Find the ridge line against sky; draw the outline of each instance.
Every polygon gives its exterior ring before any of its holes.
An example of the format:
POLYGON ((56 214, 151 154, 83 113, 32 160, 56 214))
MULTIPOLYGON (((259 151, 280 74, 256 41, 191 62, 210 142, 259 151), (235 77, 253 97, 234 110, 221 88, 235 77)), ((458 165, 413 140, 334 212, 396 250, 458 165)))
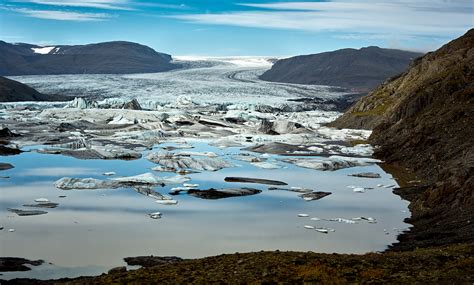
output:
POLYGON ((223 0, 219 1, 204 0, 162 1, 140 0, 0 0, 0 39, 9 42, 25 42, 43 45, 64 44, 80 44, 116 40, 133 41, 148 45, 157 50, 177 55, 261 55, 282 56, 313 53, 349 47, 357 48, 372 45, 384 47, 423 51, 433 50, 450 40, 461 35, 474 26, 474 0, 396 0, 392 1, 354 0, 315 1, 223 0))

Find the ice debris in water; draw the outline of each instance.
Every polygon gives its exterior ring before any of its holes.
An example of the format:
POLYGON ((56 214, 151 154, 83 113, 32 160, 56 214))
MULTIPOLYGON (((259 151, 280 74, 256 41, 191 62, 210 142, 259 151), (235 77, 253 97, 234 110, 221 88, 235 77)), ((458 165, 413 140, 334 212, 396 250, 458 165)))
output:
POLYGON ((300 217, 309 217, 309 215, 304 213, 301 213, 296 216, 300 217))
POLYGON ((333 156, 329 156, 331 157, 320 159, 322 158, 294 158, 282 159, 282 161, 293 164, 300 167, 313 169, 320 170, 328 170, 332 171, 340 169, 358 166, 366 166, 374 164, 380 162, 380 160, 368 158, 357 158, 351 157, 333 156))
POLYGON ((309 229, 315 229, 315 227, 310 225, 304 225, 304 228, 309 229))
POLYGON ((353 192, 360 193, 364 193, 365 191, 365 189, 361 187, 355 187, 357 188, 353 188, 353 192))
POLYGON ((165 152, 149 153, 146 158, 151 161, 160 165, 167 168, 182 169, 190 169, 200 171, 214 171, 233 166, 231 163, 219 158, 203 157, 194 157, 182 156, 171 153, 165 152))
POLYGON ((353 220, 349 219, 341 218, 333 218, 331 219, 327 219, 327 221, 335 221, 341 223, 353 224, 357 224, 357 222, 353 220))
POLYGON ((175 205, 179 202, 175 200, 169 200, 165 199, 163 200, 156 200, 155 202, 159 204, 166 205, 175 205))
POLYGON ((150 218, 155 219, 160 219, 162 215, 160 212, 156 212, 148 214, 150 217, 150 218))
POLYGON ((105 176, 112 176, 117 174, 114 172, 106 172, 102 174, 105 176))
POLYGON ((190 180, 191 179, 185 176, 178 175, 171 177, 159 177, 154 175, 150 173, 146 173, 140 175, 125 177, 114 178, 109 180, 102 180, 91 178, 73 178, 65 177, 60 179, 55 182, 55 186, 60 189, 64 190, 81 189, 112 189, 122 187, 127 187, 143 185, 177 184, 181 184, 190 180))
POLYGON ((40 203, 47 203, 50 201, 46 198, 38 198, 34 200, 35 202, 40 203))

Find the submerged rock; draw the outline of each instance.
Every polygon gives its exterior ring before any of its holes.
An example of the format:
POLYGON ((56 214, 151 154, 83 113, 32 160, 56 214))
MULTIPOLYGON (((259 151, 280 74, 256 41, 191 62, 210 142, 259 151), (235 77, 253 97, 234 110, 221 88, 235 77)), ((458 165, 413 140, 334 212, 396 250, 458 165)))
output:
POLYGON ((253 195, 261 193, 261 190, 250 188, 232 188, 214 189, 212 188, 208 190, 200 190, 194 189, 188 190, 188 194, 192 196, 204 199, 219 199, 224 198, 244 196, 253 195))
POLYGON ((264 184, 271 185, 288 185, 287 183, 280 181, 265 179, 254 178, 240 177, 226 177, 224 180, 227 182, 231 182, 250 183, 264 184))

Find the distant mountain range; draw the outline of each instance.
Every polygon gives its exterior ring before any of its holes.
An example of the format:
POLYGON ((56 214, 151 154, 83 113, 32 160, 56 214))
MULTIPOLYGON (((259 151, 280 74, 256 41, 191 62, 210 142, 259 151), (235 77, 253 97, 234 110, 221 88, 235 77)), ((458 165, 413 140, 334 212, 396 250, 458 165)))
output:
POLYGON ((0 76, 0 102, 7 102, 30 101, 64 101, 70 99, 59 95, 49 95, 43 94, 28 86, 19 82, 0 76))
POLYGON ((413 52, 400 50, 379 48, 371 46, 359 49, 344 49, 316 54, 298 56, 279 60, 274 64, 272 68, 264 73, 260 78, 267 81, 290 83, 322 85, 337 86, 343 87, 365 92, 381 83, 389 78, 399 74, 406 70, 412 60, 424 54, 413 52))
POLYGON ((181 66, 171 63, 172 57, 167 54, 157 52, 149 47, 135 43, 122 41, 108 42, 84 45, 72 45, 40 46, 22 43, 18 44, 11 44, 0 40, 0 75, 8 76, 21 75, 73 74, 117 74, 158 72, 167 71, 181 66))

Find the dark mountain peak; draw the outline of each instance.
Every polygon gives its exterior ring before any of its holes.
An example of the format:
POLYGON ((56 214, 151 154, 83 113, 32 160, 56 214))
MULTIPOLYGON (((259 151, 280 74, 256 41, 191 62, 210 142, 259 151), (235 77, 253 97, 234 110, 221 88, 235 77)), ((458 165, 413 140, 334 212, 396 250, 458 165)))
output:
POLYGON ((12 44, 4 42, 0 42, 0 75, 27 75, 58 74, 109 73, 114 74, 137 73, 158 72, 165 71, 180 67, 181 66, 171 63, 172 59, 170 55, 158 52, 147 46, 132 42, 122 41, 107 42, 81 45, 60 45, 40 46, 22 43, 20 44, 12 44))
POLYGON ((326 85, 337 86, 355 89, 359 91, 366 91, 371 88, 376 86, 385 80, 402 72, 408 67, 411 61, 423 54, 400 50, 386 49, 373 46, 358 49, 348 48, 327 52, 302 56, 298 56, 277 61, 270 70, 266 71, 260 78, 269 81, 305 84, 326 85))

